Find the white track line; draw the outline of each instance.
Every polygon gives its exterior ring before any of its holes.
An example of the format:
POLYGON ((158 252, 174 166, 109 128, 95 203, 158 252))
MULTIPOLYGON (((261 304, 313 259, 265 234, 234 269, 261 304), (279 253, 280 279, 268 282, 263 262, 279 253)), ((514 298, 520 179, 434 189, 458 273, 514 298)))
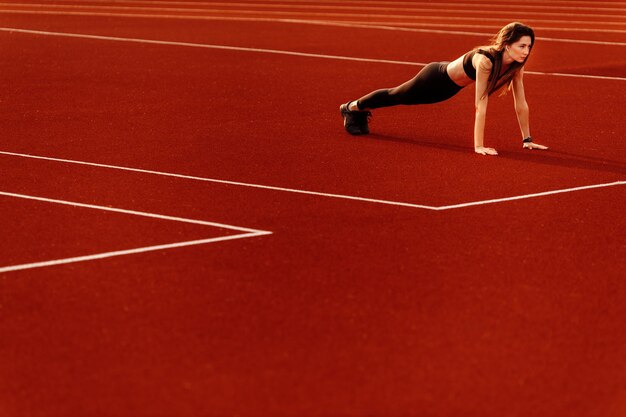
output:
MULTIPOLYGON (((284 15, 290 16, 299 15, 331 17, 340 17, 344 16, 373 18, 371 17, 406 18, 414 17, 405 13, 398 14, 346 13, 313 12, 309 10, 301 11, 275 11, 229 8, 224 9, 208 8, 181 8, 130 6, 90 5, 64 5, 33 3, 0 3, 0 6, 34 8, 89 10, 94 11, 103 10, 169 12, 204 13, 284 15)), ((360 11, 375 10, 382 10, 392 12, 407 12, 436 13, 449 10, 425 8, 387 8, 379 7, 371 8, 367 7, 327 6, 315 6, 301 5, 297 6, 287 5, 256 5, 246 4, 256 8, 309 9, 354 10, 360 11)), ((623 15, 614 14, 545 12, 526 11, 525 20, 534 20, 529 15, 543 16, 609 18, 619 18, 623 15)), ((475 9, 455 9, 452 13, 483 16, 486 14, 513 13, 505 10, 479 10, 475 9)), ((448 16, 437 16, 442 20, 448 16)), ((611 9, 611 11, 622 11, 619 9, 611 9)), ((512 17, 501 17, 510 20, 512 17)))
POLYGON ((285 192, 311 195, 343 199, 352 200, 391 205, 436 210, 436 207, 423 205, 360 197, 311 191, 264 185, 209 178, 171 173, 148 170, 97 163, 32 155, 1 151, 0 154, 35 159, 97 167, 127 171, 148 174, 199 181, 216 183, 254 188, 285 192))
MULTIPOLYGON (((287 23, 295 23, 311 25, 336 26, 341 27, 350 27, 368 29, 376 29, 400 32, 433 33, 448 35, 472 36, 489 37, 493 36, 493 31, 489 32, 472 32, 456 30, 426 29, 422 29, 414 27, 407 27, 399 26, 394 23, 380 24, 374 24, 373 22, 359 23, 347 21, 329 20, 294 20, 280 19, 276 20, 268 19, 262 19, 266 21, 281 21, 287 23)), ((626 46, 626 42, 596 41, 585 39, 550 38, 542 36, 535 37, 538 41, 544 41, 562 43, 575 43, 585 45, 626 46)), ((244 20, 237 18, 232 18, 231 20, 244 20)), ((218 20, 227 20, 225 19, 215 19, 218 20)))
POLYGON ((238 239, 261 236, 270 233, 249 233, 190 241, 144 247, 132 249, 108 252, 100 253, 89 255, 53 260, 0 267, 0 273, 12 272, 15 271, 53 266, 81 262, 96 260, 114 257, 171 249, 205 244, 238 239))
MULTIPOLYGON (((53 9, 57 8, 88 10, 95 15, 106 13, 94 9, 115 9, 145 12, 144 11, 154 12, 152 14, 138 13, 134 14, 122 13, 123 16, 145 16, 156 17, 160 16, 169 17, 173 16, 192 19, 197 18, 201 19, 208 18, 230 18, 226 16, 221 16, 220 13, 229 14, 239 13, 244 14, 264 14, 264 11, 250 11, 214 9, 170 8, 136 7, 104 6, 39 5, 33 4, 0 3, 0 6, 18 6, 35 8, 48 7, 53 9), (155 12, 214 13, 216 15, 177 15, 163 14, 155 12)), ((433 20, 439 22, 448 20, 459 21, 476 21, 474 16, 463 17, 457 16, 409 15, 405 14, 397 15, 381 14, 383 15, 367 15, 363 17, 379 17, 405 19, 407 24, 412 20, 433 20)), ((609 25, 626 26, 624 21, 615 21, 609 22, 605 21, 540 19, 526 17, 525 21, 532 22, 534 27, 536 23, 558 23, 594 25, 603 27, 609 25)), ((48 10, 28 10, 6 9, 7 12, 22 12, 26 14, 72 12, 66 10, 62 11, 48 10)), ((513 19, 509 17, 481 17, 479 21, 484 22, 489 21, 500 22, 513 19)), ((355 18, 361 15, 349 14, 336 14, 336 17, 346 17, 355 18)), ((299 14, 309 16, 311 13, 283 13, 284 15, 291 16, 299 14)), ((261 19, 277 20, 278 19, 262 16, 261 19)), ((287 19, 302 20, 311 20, 287 17, 287 19)), ((616 18, 616 15, 607 15, 606 17, 616 18)), ((323 17, 329 14, 318 14, 323 17)), ((563 13, 555 15, 562 17, 563 13)), ((569 30, 575 31, 576 27, 569 30)), ((247 17, 237 16, 241 18, 247 17)), ((399 24, 404 22, 396 22, 399 24)))
POLYGON ((0 267, 0 273, 74 263, 108 258, 127 255, 185 247, 238 239, 268 235, 273 232, 245 228, 231 225, 163 215, 116 208, 41 197, 0 191, 0 195, 5 196, 56 204, 66 205, 75 207, 86 208, 152 218, 171 221, 195 224, 206 226, 222 228, 246 232, 239 234, 165 244, 142 247, 130 249, 106 252, 67 258, 0 267))
MULTIPOLYGON (((376 22, 372 21, 368 22, 344 21, 289 21, 282 19, 281 21, 285 23, 291 23, 345 27, 349 27, 395 31, 426 33, 452 34, 491 37, 493 33, 497 32, 501 26, 483 25, 445 24, 417 23, 376 22), (453 30, 443 30, 433 29, 436 27, 478 29, 487 29, 491 32, 473 32, 453 30)), ((626 46, 626 42, 602 41, 577 39, 557 38, 545 37, 536 37, 536 40, 561 43, 569 43, 599 45, 614 46, 626 46)), ((536 31, 560 32, 558 31, 589 33, 613 33, 617 34, 626 33, 626 30, 573 28, 541 27, 534 26, 536 31)), ((214 20, 244 20, 239 18, 227 19, 219 18, 214 20)), ((279 21, 273 20, 261 19, 264 21, 279 21)), ((259 19, 244 19, 257 21, 259 19)))
POLYGON ((424 66, 425 64, 412 62, 364 58, 329 55, 280 50, 219 45, 171 41, 152 40, 146 39, 115 37, 94 35, 54 32, 24 29, 0 27, 0 32, 11 32, 32 34, 48 36, 53 36, 113 41, 162 45, 192 47, 199 48, 264 53, 319 58, 366 62, 371 62, 395 64, 419 66, 424 66))
MULTIPOLYGON (((460 14, 481 14, 518 13, 521 8, 536 9, 524 11, 525 16, 539 15, 558 16, 604 17, 619 18, 618 12, 626 12, 621 8, 598 8, 592 7, 584 8, 580 7, 574 8, 563 7, 541 8, 542 9, 558 9, 560 12, 542 12, 536 11, 540 7, 519 5, 507 7, 514 10, 502 10, 494 9, 495 7, 504 8, 500 6, 493 5, 487 9, 479 8, 479 10, 462 9, 458 8, 451 10, 446 6, 429 3, 427 8, 423 7, 403 7, 326 5, 295 5, 251 3, 227 3, 199 4, 195 6, 206 6, 211 8, 144 7, 136 4, 146 4, 145 2, 136 3, 132 6, 115 6, 100 4, 80 5, 72 4, 26 3, 3 3, 0 6, 35 8, 92 10, 132 10, 160 12, 226 13, 251 13, 284 14, 309 13, 332 16, 346 14, 334 13, 312 12, 310 10, 351 10, 353 16, 379 16, 371 13, 360 13, 366 11, 380 11, 400 13, 410 12, 427 13, 450 12, 460 14), (612 14, 584 13, 567 13, 566 11, 601 11, 612 12, 612 14), (297 11, 270 11, 262 9, 297 9, 297 11), (246 6, 248 9, 237 8, 246 6), (227 7, 217 9, 213 7, 227 7)), ((385 16, 393 16, 386 12, 385 16)), ((455 4, 460 7, 464 4, 455 4)))
MULTIPOLYGON (((256 18, 220 17, 207 17, 205 20, 268 22, 299 24, 357 28, 420 33, 484 37, 488 38, 493 36, 493 31, 487 32, 475 32, 455 30, 447 30, 428 28, 404 27, 399 23, 377 22, 362 22, 330 20, 309 20, 287 19, 256 18)), ((626 42, 599 41, 591 40, 577 39, 537 37, 536 40, 561 43, 570 43, 614 46, 626 46, 626 42)), ((447 27, 453 27, 456 25, 447 25, 447 27)), ((555 27, 555 31, 560 30, 555 27)), ((581 30, 582 33, 587 30, 581 30)), ((432 25, 425 24, 432 27, 432 25)))
POLYGON ((609 187, 613 186, 626 185, 626 181, 616 181, 616 182, 584 186, 538 193, 529 194, 504 198, 495 199, 480 201, 437 207, 437 210, 440 211, 489 204, 512 201, 551 195, 571 192, 599 188, 609 187))
MULTIPOLYGON (((387 6, 396 5, 406 5, 410 6, 418 4, 422 4, 431 6, 446 7, 457 5, 480 7, 493 7, 493 3, 486 3, 478 1, 471 2, 459 3, 440 1, 437 5, 430 3, 407 1, 378 1, 356 0, 342 0, 339 2, 336 0, 317 0, 314 2, 324 4, 354 4, 360 6, 366 4, 371 4, 387 6)), ((190 1, 185 1, 129 0, 92 0, 92 2, 99 3, 115 3, 138 4, 149 4, 192 5, 212 5, 216 2, 190 1)), ((552 0, 548 4, 559 4, 563 3, 567 5, 576 4, 580 4, 589 5, 589 1, 552 0)), ((598 5, 609 5, 613 6, 626 5, 626 2, 608 2, 594 1, 593 4, 598 5)), ((543 8, 546 2, 541 2, 533 1, 538 5, 524 6, 521 7, 536 7, 543 8)), ((303 0, 281 0, 280 3, 298 3, 303 0)), ((255 4, 264 5, 273 3, 269 2, 255 2, 255 4)), ((497 6, 502 7, 519 8, 518 4, 511 6, 497 6)), ((547 8, 562 6, 545 6, 547 8)), ((527 1, 526 4, 534 2, 527 1)))
POLYGON ((132 215, 171 221, 181 222, 221 228, 245 232, 248 233, 254 233, 265 232, 260 230, 245 228, 226 224, 176 217, 151 213, 129 210, 111 207, 54 199, 47 198, 0 191, 0 195, 24 199, 71 206, 75 207, 86 208, 132 215))
MULTIPOLYGON (((160 19, 198 20, 251 21, 258 21, 299 24, 316 24, 323 23, 327 26, 345 26, 345 24, 340 24, 332 25, 333 21, 300 19, 278 18, 257 18, 210 16, 173 15, 153 14, 111 13, 73 12, 41 11, 14 10, 0 9, 0 14, 54 15, 69 16, 92 16, 115 17, 147 18, 160 19)), ((625 42, 617 42, 569 39, 551 38, 546 38, 538 37, 535 39, 544 41, 574 43, 622 46, 626 46, 625 42)), ((408 31, 427 33, 436 33, 469 36, 493 36, 493 33, 486 33, 430 29, 409 29, 408 31)), ((353 27, 395 31, 403 29, 395 26, 373 25, 357 23, 353 27)), ((399 22, 389 24, 394 24, 399 22)))
POLYGON ((248 183, 186 175, 110 165, 81 161, 24 154, 4 151, 0 151, 0 154, 4 155, 50 161, 120 170, 155 175, 199 181, 216 183, 285 192, 310 195, 333 198, 366 202, 371 203, 439 211, 484 204, 488 204, 532 198, 555 194, 578 191, 587 189, 622 185, 626 184, 626 181, 622 181, 578 187, 510 197, 450 205, 442 206, 432 206, 402 202, 345 195, 328 193, 248 183))
MULTIPOLYGON (((22 33, 49 36, 53 36, 88 39, 136 43, 203 48, 207 49, 230 50, 248 52, 265 53, 294 56, 352 61, 378 63, 415 66, 425 66, 425 63, 379 59, 341 56, 270 49, 242 47, 208 44, 204 44, 184 42, 155 40, 94 35, 44 31, 27 29, 12 28, 0 27, 0 32, 22 33)), ((536 75, 579 78, 626 81, 626 77, 617 77, 575 74, 551 73, 530 71, 526 71, 525 74, 536 75)))
MULTIPOLYGON (((177 6, 241 7, 247 7, 289 9, 346 10, 375 10, 404 12, 405 11, 425 11, 421 6, 436 7, 438 11, 449 11, 456 12, 456 10, 450 10, 449 7, 466 7, 472 5, 465 3, 443 3, 411 2, 412 7, 387 6, 365 6, 361 3, 352 5, 340 5, 334 4, 330 5, 310 4, 278 4, 255 2, 251 3, 239 2, 180 2, 158 1, 116 1, 93 1, 88 5, 54 5, 47 3, 0 3, 2 5, 33 7, 45 6, 50 7, 99 8, 138 9, 167 10, 176 11, 180 10, 189 11, 202 11, 207 10, 187 7, 177 8, 167 7, 163 8, 153 7, 146 8, 145 5, 177 6), (110 6, 110 4, 129 4, 142 6, 110 6)), ((626 12, 623 8, 553 6, 539 5, 509 5, 497 4, 497 9, 512 9, 516 11, 527 9, 529 13, 534 13, 528 9, 550 10, 572 10, 622 12, 626 12)), ((493 5, 485 5, 488 12, 493 12, 493 5)), ((499 10, 497 12, 509 12, 499 10)), ((90 3, 86 1, 82 3, 90 3)))
MULTIPOLYGON (((377 22, 371 21, 366 22, 353 22, 357 24, 374 25, 384 25, 392 27, 406 27, 411 28, 416 27, 437 28, 435 27, 450 28, 463 28, 470 29, 489 30, 495 33, 502 27, 501 25, 487 24, 488 25, 465 24, 449 24, 427 23, 411 23, 409 22, 393 23, 381 21, 377 22)), ((581 28, 563 27, 540 27, 533 25, 534 32, 573 32, 596 33, 613 33, 617 34, 626 33, 626 30, 616 29, 581 28)), ((352 23, 349 21, 342 21, 339 23, 352 23)), ((540 40, 545 40, 545 38, 536 38, 540 40)), ((481 19, 482 22, 488 19, 481 19)), ((607 42, 605 41, 596 41, 599 42, 607 42)), ((339 22, 337 21, 329 21, 332 22, 339 22)), ((578 40, 572 39, 574 41, 578 40)))
POLYGON ((619 81, 626 81, 625 77, 600 76, 594 75, 574 74, 562 73, 548 73, 533 71, 525 71, 524 74, 539 75, 543 75, 561 77, 579 78, 594 79, 612 80, 619 81))

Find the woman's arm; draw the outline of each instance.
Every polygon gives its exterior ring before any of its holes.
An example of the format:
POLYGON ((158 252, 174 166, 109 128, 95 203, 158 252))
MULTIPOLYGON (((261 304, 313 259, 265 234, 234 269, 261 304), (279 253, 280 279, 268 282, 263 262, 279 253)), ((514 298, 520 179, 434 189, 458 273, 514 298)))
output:
POLYGON ((492 65, 488 58, 478 54, 475 55, 476 65, 475 119, 474 132, 474 142, 475 152, 484 155, 497 155, 497 151, 492 148, 488 148, 484 147, 484 133, 488 100, 488 96, 485 92, 488 84, 488 79, 491 71, 492 65))
POLYGON ((512 86, 514 97, 514 104, 520 129, 522 134, 522 138, 526 138, 530 136, 529 117, 529 107, 526 101, 523 83, 523 74, 524 70, 522 67, 513 78, 512 86))
POLYGON ((548 149, 547 147, 533 143, 531 138, 530 142, 526 142, 531 136, 529 124, 529 107, 526 101, 523 83, 523 76, 524 68, 522 67, 518 73, 514 76, 512 85, 514 96, 514 101, 515 109, 522 136, 522 138, 527 140, 523 144, 523 148, 534 149, 548 149))

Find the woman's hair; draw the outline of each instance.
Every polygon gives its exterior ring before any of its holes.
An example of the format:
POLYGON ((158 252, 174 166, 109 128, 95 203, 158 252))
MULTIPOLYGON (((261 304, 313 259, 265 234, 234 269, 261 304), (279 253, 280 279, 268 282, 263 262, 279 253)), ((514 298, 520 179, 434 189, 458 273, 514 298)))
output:
POLYGON ((502 77, 498 80, 498 75, 501 69, 503 56, 506 46, 510 45, 518 41, 524 36, 529 36, 531 39, 530 51, 534 45, 535 37, 533 29, 528 26, 518 22, 512 22, 503 27, 491 40, 491 44, 478 49, 487 50, 494 58, 487 88, 484 94, 489 95, 497 91, 508 83, 508 88, 501 94, 505 94, 507 90, 511 87, 513 77, 523 66, 528 59, 528 55, 522 64, 516 61, 512 62, 510 66, 502 77))

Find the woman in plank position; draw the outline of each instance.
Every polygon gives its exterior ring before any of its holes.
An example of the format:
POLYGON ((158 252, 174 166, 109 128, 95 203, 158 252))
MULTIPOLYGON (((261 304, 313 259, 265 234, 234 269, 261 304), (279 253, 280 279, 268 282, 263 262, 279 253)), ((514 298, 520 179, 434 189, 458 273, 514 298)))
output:
POLYGON ((372 109, 402 104, 407 105, 436 103, 449 99, 472 82, 476 81, 475 106, 474 145, 475 152, 484 155, 497 155, 497 150, 484 146, 484 134, 488 97, 506 85, 513 90, 515 108, 523 140, 523 149, 547 149, 547 147, 533 143, 529 126, 529 108, 525 98, 523 82, 523 68, 533 47, 535 37, 532 28, 518 22, 513 22, 503 27, 493 39, 491 45, 473 50, 451 62, 434 62, 427 65, 412 79, 394 88, 376 90, 358 99, 341 105, 340 109, 346 131, 352 135, 369 134, 368 120, 372 109))

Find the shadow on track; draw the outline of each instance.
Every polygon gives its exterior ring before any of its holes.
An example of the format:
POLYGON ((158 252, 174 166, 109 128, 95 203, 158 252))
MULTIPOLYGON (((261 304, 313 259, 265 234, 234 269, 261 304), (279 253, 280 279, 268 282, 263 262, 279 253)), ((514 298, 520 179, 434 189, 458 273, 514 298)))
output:
POLYGON ((384 135, 375 133, 377 134, 367 134, 366 138, 407 144, 425 147, 433 148, 442 149, 450 151, 466 153, 474 151, 471 147, 439 142, 432 142, 407 138, 384 135))
POLYGON ((522 150, 515 152, 504 152, 499 154, 504 158, 513 160, 526 161, 541 164, 571 168, 575 168, 596 171, 601 171, 625 175, 626 173, 626 163, 617 161, 559 151, 551 149, 547 151, 530 150, 522 150))
MULTIPOLYGON (((597 171, 601 171, 619 174, 626 174, 626 162, 612 160, 585 155, 582 155, 550 149, 546 151, 520 149, 519 151, 499 151, 498 157, 513 160, 530 162, 540 164, 597 171)), ((438 142, 432 142, 421 140, 377 134, 369 134, 367 138, 378 140, 387 141, 445 150, 449 151, 467 153, 472 151, 471 147, 438 142)))

